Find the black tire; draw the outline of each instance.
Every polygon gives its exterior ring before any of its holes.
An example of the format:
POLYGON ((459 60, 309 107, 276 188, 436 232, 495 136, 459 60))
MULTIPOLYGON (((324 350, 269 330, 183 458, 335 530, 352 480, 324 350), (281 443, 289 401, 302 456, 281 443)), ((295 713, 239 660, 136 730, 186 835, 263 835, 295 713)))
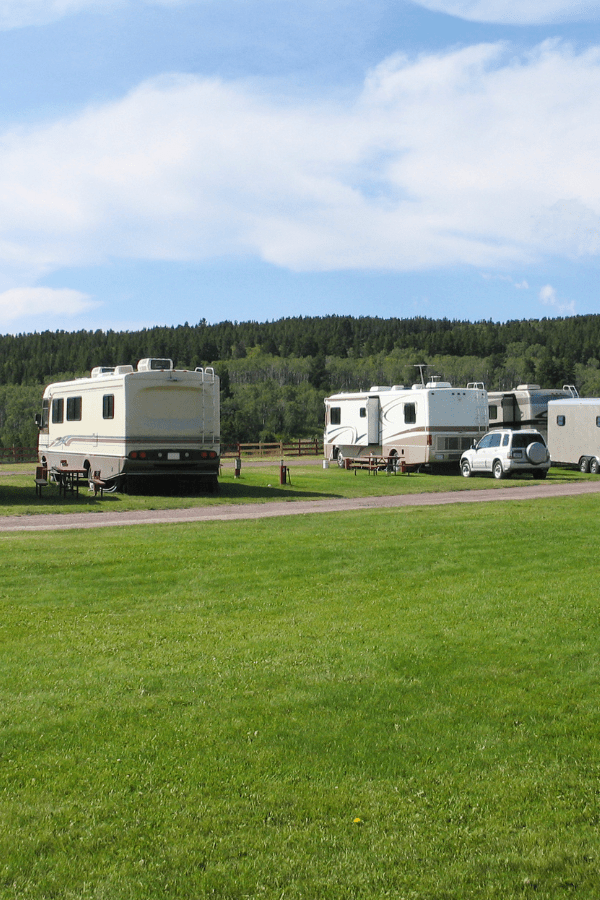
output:
POLYGON ((461 461, 460 466, 461 473, 463 477, 468 478, 470 477, 472 473, 471 468, 469 463, 466 459, 461 461))
POLYGON ((600 460, 594 456, 590 461, 589 469, 590 473, 596 475, 600 474, 600 460))
POLYGON ((582 457, 579 462, 579 471, 583 473, 588 473, 590 465, 590 459, 587 457, 582 457))
POLYGON ((539 472, 534 472, 534 477, 538 479, 542 480, 546 479, 548 472, 548 470, 543 470, 539 472))
POLYGON ((493 464, 492 469, 493 476, 496 480, 500 480, 504 478, 505 474, 500 460, 495 460, 493 464))
POLYGON ((338 467, 343 468, 345 468, 345 461, 343 456, 341 452, 339 451, 338 451, 336 459, 337 459, 337 463, 338 467))

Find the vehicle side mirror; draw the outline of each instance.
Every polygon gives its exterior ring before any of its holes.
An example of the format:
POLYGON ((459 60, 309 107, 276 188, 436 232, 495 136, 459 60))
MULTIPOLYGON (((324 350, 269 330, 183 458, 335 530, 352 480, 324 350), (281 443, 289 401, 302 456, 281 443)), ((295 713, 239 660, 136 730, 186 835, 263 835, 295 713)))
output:
POLYGON ((40 413, 36 413, 35 416, 35 423, 38 428, 42 428, 42 417, 40 413))

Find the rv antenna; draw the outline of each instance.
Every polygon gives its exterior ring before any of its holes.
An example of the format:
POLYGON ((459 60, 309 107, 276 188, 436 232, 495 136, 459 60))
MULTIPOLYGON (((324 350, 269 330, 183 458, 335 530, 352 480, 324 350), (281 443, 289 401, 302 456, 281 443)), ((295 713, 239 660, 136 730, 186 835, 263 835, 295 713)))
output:
POLYGON ((422 386, 425 387, 426 385, 425 379, 424 372, 425 369, 431 367, 427 364, 416 364, 413 366, 419 369, 419 370, 422 386))

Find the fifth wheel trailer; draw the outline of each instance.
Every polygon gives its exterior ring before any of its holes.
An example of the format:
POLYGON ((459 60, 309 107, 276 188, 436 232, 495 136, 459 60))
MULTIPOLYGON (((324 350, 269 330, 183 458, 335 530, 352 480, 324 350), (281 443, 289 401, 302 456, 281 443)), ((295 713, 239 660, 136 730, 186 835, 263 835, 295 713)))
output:
POLYGON ((38 455, 40 463, 51 468, 65 467, 86 470, 90 476, 99 472, 99 477, 121 491, 144 477, 186 477, 202 482, 211 489, 216 489, 220 460, 220 408, 219 379, 212 368, 189 370, 175 370, 171 359, 148 358, 140 361, 136 370, 130 365, 94 368, 89 377, 47 385, 43 395, 42 413, 36 417, 39 430, 38 455))
POLYGON ((449 383, 434 380, 424 384, 415 384, 410 388, 399 385, 391 386, 376 386, 365 392, 335 394, 325 399, 324 453, 327 459, 335 460, 343 467, 345 459, 373 455, 394 458, 408 466, 458 464, 462 453, 488 428, 488 405, 487 392, 481 388, 454 388, 449 383))
POLYGON ((504 429, 508 428, 513 430, 528 429, 537 429, 546 439, 547 435, 547 421, 548 405, 550 401, 578 397, 578 393, 575 387, 571 385, 564 385, 562 389, 543 389, 537 384, 520 384, 515 389, 508 391, 488 391, 489 411, 489 430, 504 429))
POLYGON ((582 472, 590 472, 600 475, 600 398, 575 398, 573 399, 551 401, 548 405, 548 447, 553 465, 577 466, 582 472))

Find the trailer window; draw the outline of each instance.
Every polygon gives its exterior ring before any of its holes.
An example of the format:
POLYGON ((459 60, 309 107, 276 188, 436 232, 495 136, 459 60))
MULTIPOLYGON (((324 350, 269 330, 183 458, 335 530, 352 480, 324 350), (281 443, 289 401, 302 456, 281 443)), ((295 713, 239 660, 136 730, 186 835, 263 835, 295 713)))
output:
POLYGON ((597 416, 596 419, 596 426, 599 427, 600 427, 600 416, 597 416))
MULTIPOLYGON (((558 426, 564 426, 566 421, 565 416, 563 415, 558 415, 556 420, 558 426)), ((598 423, 598 418, 597 420, 597 425, 598 423)))
POLYGON ((82 417, 82 399, 80 395, 76 397, 67 397, 67 421, 79 421, 82 417))
POLYGON ((114 395, 103 395, 103 419, 114 419, 114 395))
POLYGON ((341 407, 330 407, 330 424, 335 425, 339 425, 341 422, 341 407))
POLYGON ((359 414, 361 418, 367 417, 366 416, 366 407, 361 407, 359 411, 359 414))
POLYGON ((404 422, 407 424, 412 424, 416 423, 416 403, 405 403, 404 406, 404 422))
POLYGON ((489 405, 489 419, 494 419, 494 420, 498 418, 498 409, 497 405, 489 405))
POLYGON ((63 422, 64 416, 64 402, 63 398, 57 398, 52 401, 52 424, 59 424, 63 422))

